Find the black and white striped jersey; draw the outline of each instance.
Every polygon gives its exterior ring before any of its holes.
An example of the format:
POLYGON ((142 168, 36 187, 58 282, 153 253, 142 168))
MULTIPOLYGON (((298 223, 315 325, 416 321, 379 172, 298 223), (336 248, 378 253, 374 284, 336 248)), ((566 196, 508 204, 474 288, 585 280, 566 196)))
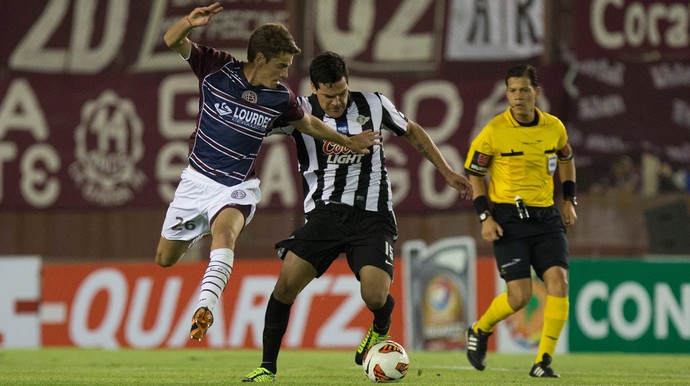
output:
MULTIPOLYGON (((291 134, 296 143, 299 170, 303 178, 304 202, 305 213, 314 209, 317 203, 341 203, 370 211, 385 212, 393 212, 392 192, 385 164, 385 157, 383 147, 378 145, 370 148, 370 154, 358 154, 340 145, 308 136, 289 126, 273 128, 272 133, 291 134)), ((381 131, 388 130, 397 136, 404 135, 407 129, 407 119, 388 98, 378 93, 358 92, 350 91, 347 112, 337 119, 326 115, 319 105, 316 95, 298 98, 298 103, 305 113, 310 113, 341 134, 352 136, 367 130, 381 131)))

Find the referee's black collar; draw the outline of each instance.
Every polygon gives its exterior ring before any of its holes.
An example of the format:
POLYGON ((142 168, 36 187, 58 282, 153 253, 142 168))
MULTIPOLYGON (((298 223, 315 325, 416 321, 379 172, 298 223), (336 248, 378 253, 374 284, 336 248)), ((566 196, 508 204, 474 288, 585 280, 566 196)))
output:
POLYGON ((530 122, 526 123, 519 121, 516 118, 515 120, 520 126, 525 127, 533 127, 538 125, 539 124, 540 116, 539 112, 535 108, 535 115, 534 119, 530 122))

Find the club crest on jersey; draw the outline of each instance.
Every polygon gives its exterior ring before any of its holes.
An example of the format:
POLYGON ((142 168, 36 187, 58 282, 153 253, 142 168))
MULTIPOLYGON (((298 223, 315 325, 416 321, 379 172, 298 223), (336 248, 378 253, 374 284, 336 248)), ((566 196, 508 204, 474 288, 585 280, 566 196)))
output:
POLYGON ((244 93, 243 91, 242 98, 245 100, 252 103, 256 103, 258 99, 257 94, 253 91, 245 91, 244 93))
POLYGON ((358 116, 357 116, 355 120, 358 124, 362 125, 369 121, 370 119, 371 118, 366 116, 360 115, 358 116))

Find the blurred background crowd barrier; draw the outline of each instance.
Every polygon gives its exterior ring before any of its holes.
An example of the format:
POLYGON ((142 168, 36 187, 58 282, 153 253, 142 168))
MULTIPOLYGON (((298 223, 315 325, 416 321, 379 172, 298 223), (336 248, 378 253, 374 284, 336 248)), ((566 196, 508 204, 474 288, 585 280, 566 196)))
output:
MULTIPOLYGON (((455 169, 461 170, 470 140, 489 119, 506 108, 503 79, 507 68, 519 62, 537 65, 544 87, 539 106, 564 120, 577 156, 580 223, 569 232, 572 253, 581 256, 642 256, 652 254, 690 254, 688 224, 690 145, 690 52, 689 9, 686 1, 540 0, 427 0, 413 1, 259 0, 222 2, 226 10, 214 18, 212 25, 193 31, 191 39, 223 49, 244 60, 247 40, 255 26, 275 20, 289 26, 302 50, 290 71, 289 85, 301 93, 308 92, 307 64, 322 49, 342 53, 351 65, 351 88, 384 92, 410 118, 423 124, 455 169)), ((47 261, 152 260, 165 209, 185 164, 188 136, 193 129, 197 106, 197 82, 186 64, 163 45, 162 34, 175 21, 203 2, 189 0, 111 1, 4 1, 0 15, 3 40, 0 50, 0 222, 6 225, 0 233, 0 255, 38 254, 47 261)), ((386 149, 402 238, 429 240, 462 235, 478 237, 479 227, 470 202, 459 201, 454 191, 446 187, 432 166, 400 139, 386 138, 386 149)), ((301 189, 293 146, 288 138, 268 138, 257 165, 264 197, 254 221, 241 236, 237 258, 273 257, 273 243, 302 222, 301 189)), ((479 256, 491 255, 490 245, 478 242, 479 256)), ((187 259, 206 255, 202 241, 187 259)))

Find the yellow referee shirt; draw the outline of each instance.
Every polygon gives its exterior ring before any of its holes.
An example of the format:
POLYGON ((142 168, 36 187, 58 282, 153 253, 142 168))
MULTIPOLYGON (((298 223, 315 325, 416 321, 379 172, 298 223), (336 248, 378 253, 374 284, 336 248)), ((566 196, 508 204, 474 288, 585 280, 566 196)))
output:
POLYGON ((536 126, 520 126, 508 109, 490 121, 472 142, 465 165, 467 172, 479 176, 483 176, 489 173, 489 181, 488 196, 493 203, 515 203, 515 196, 520 195, 526 206, 545 207, 553 205, 554 182, 553 177, 559 161, 566 161, 572 157, 569 148, 565 149, 568 139, 564 124, 556 117, 536 109, 539 119, 536 126), (563 148, 561 154, 556 153, 563 148))

